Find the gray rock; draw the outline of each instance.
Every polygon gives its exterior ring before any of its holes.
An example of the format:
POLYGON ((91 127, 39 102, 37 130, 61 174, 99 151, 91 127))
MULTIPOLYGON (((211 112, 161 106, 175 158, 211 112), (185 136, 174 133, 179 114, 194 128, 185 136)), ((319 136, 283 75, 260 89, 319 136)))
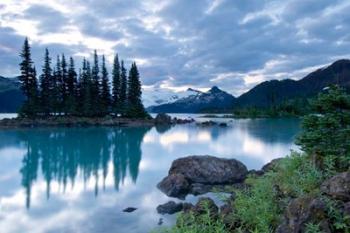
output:
POLYGON ((326 205, 322 200, 318 198, 314 198, 310 196, 305 196, 307 197, 302 197, 294 199, 289 203, 285 211, 284 217, 284 221, 280 224, 276 230, 276 233, 300 233, 305 232, 306 228, 306 224, 309 223, 319 224, 320 228, 321 228, 322 232, 329 233, 331 232, 329 226, 327 219, 326 212, 326 205))
POLYGON ((248 172, 246 166, 238 160, 233 159, 229 159, 219 158, 211 156, 190 156, 182 158, 174 160, 169 171, 169 174, 182 174, 188 181, 192 183, 211 184, 231 184, 240 182, 244 180, 248 172))
POLYGON ((170 201, 166 203, 161 205, 158 205, 157 210, 158 213, 161 214, 173 214, 182 211, 183 207, 183 204, 181 203, 175 203, 174 201, 170 201))
POLYGON ((283 159, 284 158, 277 158, 275 159, 274 159, 270 162, 264 165, 261 170, 264 172, 273 171, 277 169, 278 165, 283 159))
POLYGON ((207 214, 209 211, 209 216, 214 219, 218 217, 218 213, 219 209, 215 203, 211 198, 205 197, 201 197, 196 204, 192 209, 193 214, 196 216, 207 214))
POLYGON ((321 191, 335 199, 345 201, 350 201, 350 172, 345 172, 338 174, 327 180, 322 183, 321 187, 321 191))
POLYGON ((190 188, 190 184, 187 180, 184 175, 180 174, 170 174, 170 175, 164 178, 157 186, 160 190, 168 196, 171 197, 176 197, 182 199, 186 198, 185 197, 189 192, 190 188))
POLYGON ((157 114, 157 115, 155 119, 155 124, 160 125, 167 125, 172 123, 171 117, 168 115, 164 113, 161 113, 157 114))

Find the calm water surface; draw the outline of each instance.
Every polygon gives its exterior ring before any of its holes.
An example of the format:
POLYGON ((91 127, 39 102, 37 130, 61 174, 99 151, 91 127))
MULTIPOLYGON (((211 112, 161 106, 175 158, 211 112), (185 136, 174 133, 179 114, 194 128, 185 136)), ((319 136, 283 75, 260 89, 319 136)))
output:
MULTIPOLYGON (((58 232, 71 233, 148 232, 156 227, 160 218, 163 218, 164 226, 173 224, 175 216, 161 216, 156 213, 156 206, 170 200, 156 188, 156 184, 166 175, 172 161, 181 156, 208 154, 228 158, 236 158, 246 164, 249 169, 257 169, 274 158, 286 155, 292 149, 296 149, 293 140, 299 129, 299 119, 279 119, 239 120, 220 119, 229 122, 228 128, 212 127, 199 127, 195 125, 179 125, 174 127, 148 128, 63 128, 4 130, 0 131, 0 233, 24 233, 58 232), (135 207, 139 209, 132 213, 121 212, 125 207, 135 207)), ((190 195, 187 200, 193 202, 197 199, 190 195)))

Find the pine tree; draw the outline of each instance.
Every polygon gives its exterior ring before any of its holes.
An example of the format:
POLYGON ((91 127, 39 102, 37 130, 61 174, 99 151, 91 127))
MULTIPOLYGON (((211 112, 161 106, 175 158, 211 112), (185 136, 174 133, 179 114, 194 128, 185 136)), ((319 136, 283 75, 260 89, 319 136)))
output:
POLYGON ((68 99, 68 75, 67 64, 64 53, 63 55, 62 53, 61 65, 62 67, 62 80, 60 92, 61 92, 61 98, 62 104, 61 102, 62 110, 62 111, 65 115, 68 111, 67 101, 68 99))
POLYGON ((74 61, 72 57, 70 57, 69 62, 68 74, 66 84, 67 95, 66 108, 68 113, 70 114, 74 114, 78 113, 76 111, 77 104, 76 102, 77 94, 77 74, 75 70, 75 68, 74 61))
POLYGON ((91 94, 92 106, 92 114, 93 116, 97 116, 101 114, 101 109, 100 92, 100 88, 99 65, 97 52, 95 49, 94 54, 94 65, 93 65, 91 73, 92 77, 91 94))
POLYGON ((38 96, 38 89, 36 77, 36 73, 31 56, 30 46, 27 37, 24 42, 23 48, 20 56, 22 60, 20 64, 20 68, 21 74, 20 76, 21 88, 26 98, 25 103, 24 103, 20 112, 23 116, 34 117, 36 116, 38 107, 37 94, 38 96))
POLYGON ((62 68, 61 61, 59 56, 57 56, 55 72, 54 73, 54 83, 55 81, 53 93, 54 93, 54 100, 55 112, 59 114, 59 115, 62 113, 63 109, 63 97, 64 85, 62 72, 62 68))
POLYGON ((113 83, 112 98, 112 110, 115 114, 119 114, 120 113, 121 103, 120 99, 121 85, 120 62, 119 64, 119 61, 118 54, 116 54, 114 58, 112 74, 113 83))
POLYGON ((45 52, 44 60, 44 64, 42 69, 42 73, 40 77, 40 109, 47 117, 52 111, 52 96, 51 89, 52 75, 51 60, 48 49, 46 49, 45 52))
POLYGON ((121 105, 120 107, 120 111, 122 115, 125 115, 126 111, 127 101, 127 79, 126 72, 127 72, 124 66, 124 62, 122 59, 121 63, 121 67, 120 84, 120 101, 121 105))
POLYGON ((82 116, 91 116, 92 112, 91 111, 92 108, 91 103, 92 103, 91 96, 91 84, 92 86, 91 77, 91 71, 89 62, 84 58, 83 63, 80 82, 80 92, 81 98, 79 102, 79 103, 82 107, 82 116))
POLYGON ((101 92, 101 106, 102 114, 105 115, 109 113, 110 111, 111 97, 109 81, 108 77, 108 73, 105 62, 105 57, 103 54, 102 61, 102 66, 101 71, 102 75, 101 92))
POLYGON ((133 62, 131 68, 129 72, 128 83, 127 101, 128 105, 128 109, 127 114, 129 117, 142 118, 146 117, 148 115, 147 114, 142 103, 141 96, 142 95, 140 78, 138 69, 135 62, 133 62))

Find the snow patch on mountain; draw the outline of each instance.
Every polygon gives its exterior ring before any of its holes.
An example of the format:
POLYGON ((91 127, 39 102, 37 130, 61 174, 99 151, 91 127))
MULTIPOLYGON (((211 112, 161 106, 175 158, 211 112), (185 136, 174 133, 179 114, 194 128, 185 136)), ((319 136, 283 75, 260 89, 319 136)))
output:
POLYGON ((142 100, 145 107, 154 106, 165 104, 172 103, 184 98, 191 96, 197 96, 203 93, 201 91, 190 88, 184 91, 177 91, 177 92, 170 89, 157 87, 158 88, 144 88, 142 91, 142 100))

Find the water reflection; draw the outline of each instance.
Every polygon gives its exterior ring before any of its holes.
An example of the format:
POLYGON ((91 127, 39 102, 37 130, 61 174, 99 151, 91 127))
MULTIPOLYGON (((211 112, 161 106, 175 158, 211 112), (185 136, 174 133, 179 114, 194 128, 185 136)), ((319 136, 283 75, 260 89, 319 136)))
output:
MULTIPOLYGON (((278 120, 236 120, 222 119, 229 123, 229 127, 201 127, 194 125, 177 125, 172 127, 144 128, 79 128, 0 130, 0 232, 20 233, 24 232, 33 233, 79 232, 94 233, 133 232, 142 233, 152 231, 162 217, 165 225, 173 224, 176 216, 159 216, 156 212, 156 206, 171 200, 156 188, 156 184, 166 175, 173 160, 182 156, 208 154, 220 157, 235 158, 246 164, 249 169, 258 169, 271 159, 285 155, 294 147, 293 139, 299 129, 299 121, 290 119, 278 120), (130 214, 122 213, 123 209, 130 206, 138 207, 137 211, 130 214)), ((196 198, 190 195, 186 201, 195 202, 196 198)))
POLYGON ((108 163, 112 160, 114 183, 115 189, 118 190, 121 182, 129 175, 134 183, 137 179, 139 166, 141 159, 141 143, 149 128, 132 128, 102 129, 93 128, 89 129, 49 129, 25 131, 18 132, 18 136, 24 145, 27 151, 23 158, 20 172, 22 176, 22 184, 26 191, 26 207, 30 208, 31 189, 38 176, 38 171, 41 170, 44 179, 46 183, 46 197, 50 198, 51 184, 53 180, 63 185, 63 192, 69 182, 74 189, 75 180, 80 172, 85 185, 88 180, 93 176, 95 183, 94 188, 94 192, 97 197, 100 187, 105 188, 105 182, 108 172, 108 163), (98 183, 100 179, 100 170, 102 174, 102 184, 98 183))

